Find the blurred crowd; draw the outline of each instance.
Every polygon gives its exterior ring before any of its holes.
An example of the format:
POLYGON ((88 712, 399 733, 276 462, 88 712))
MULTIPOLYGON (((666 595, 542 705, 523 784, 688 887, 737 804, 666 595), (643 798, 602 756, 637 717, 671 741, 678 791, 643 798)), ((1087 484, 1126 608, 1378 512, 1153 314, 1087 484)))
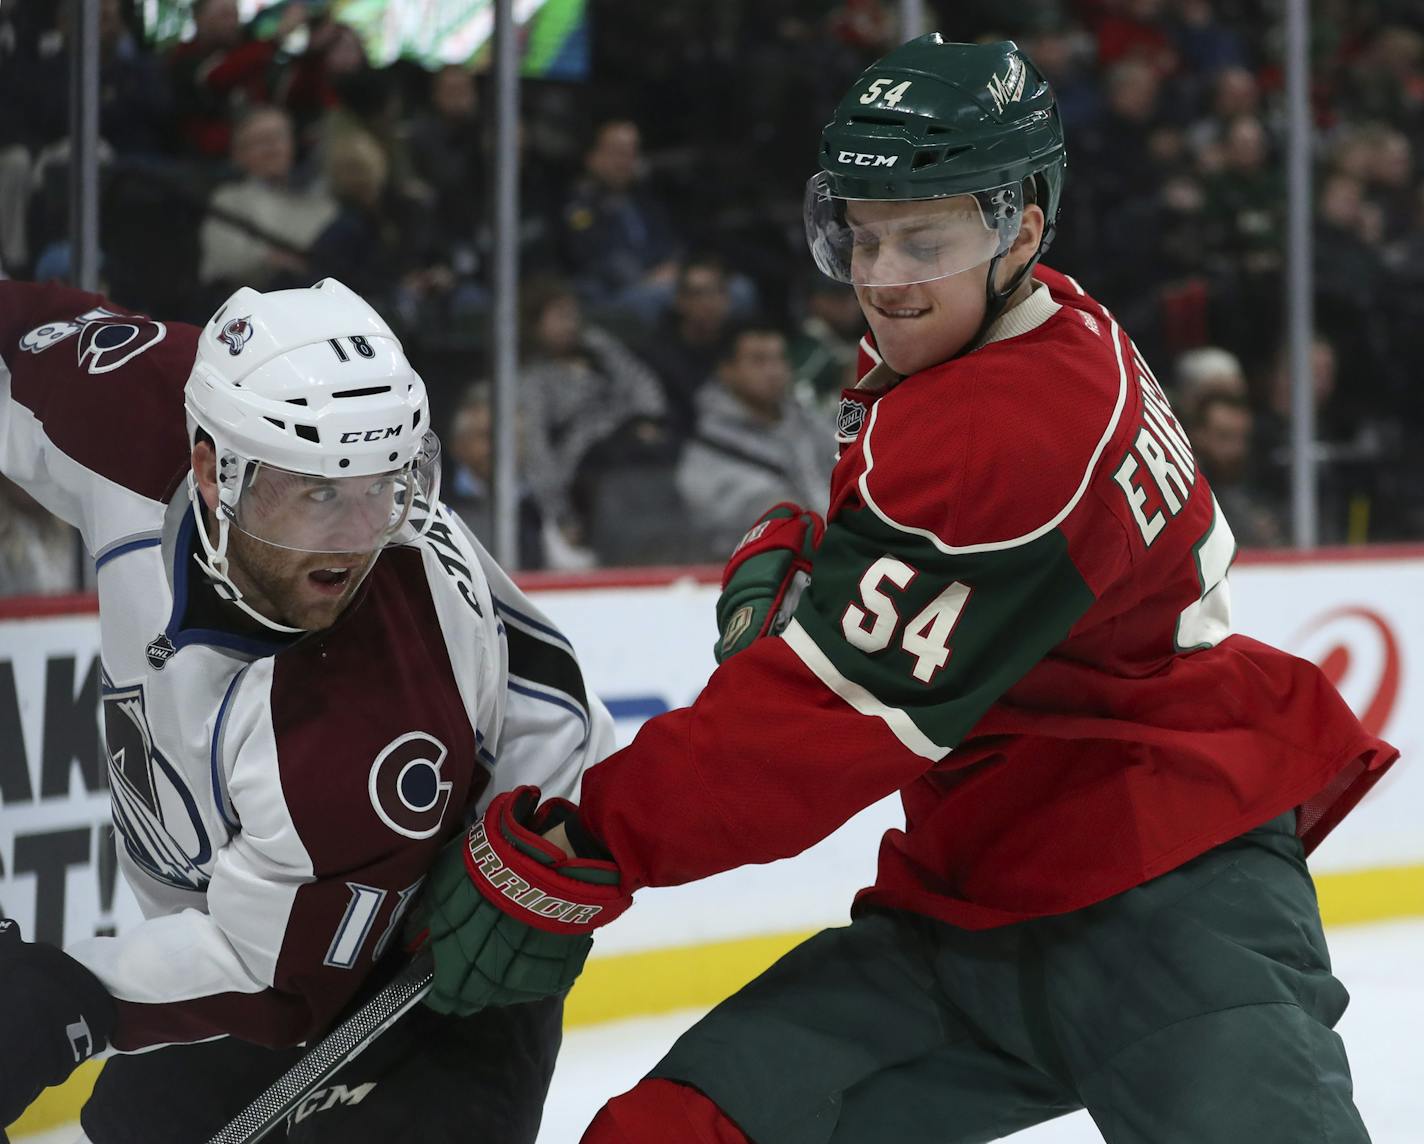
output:
MULTIPOLYGON (((822 123, 856 73, 900 39, 895 0, 726 0, 717 4, 588 0, 591 72, 584 82, 524 80, 520 129, 519 563, 526 568, 719 561, 762 508, 782 498, 823 507, 834 454, 834 401, 853 381, 863 322, 852 291, 815 275, 805 251, 799 211, 822 123)), ((275 289, 338 276, 390 318, 429 385, 447 459, 446 497, 479 534, 489 536, 492 423, 489 348, 493 115, 487 75, 463 66, 371 65, 362 39, 321 4, 289 0, 244 27, 236 0, 193 0, 191 36, 161 50, 150 45, 134 0, 100 0, 101 280, 116 302, 171 319, 202 321, 236 285, 275 289)), ((1243 547, 1289 542, 1290 386, 1284 342, 1285 132, 1282 0, 947 0, 926 5, 930 24, 952 39, 1017 38, 1053 82, 1071 157, 1057 241, 1046 262, 1075 276, 1118 315, 1163 379, 1243 547)), ((1359 543, 1424 537, 1424 455, 1407 447, 1424 428, 1413 363, 1424 356, 1424 10, 1415 0, 1313 0, 1315 330, 1311 353, 1323 543, 1359 543)), ((68 273, 69 65, 74 1, 0 0, 0 266, 12 276, 63 281, 68 273)), ((11 487, 0 492, 0 594, 80 588, 83 567, 45 514, 11 487)))

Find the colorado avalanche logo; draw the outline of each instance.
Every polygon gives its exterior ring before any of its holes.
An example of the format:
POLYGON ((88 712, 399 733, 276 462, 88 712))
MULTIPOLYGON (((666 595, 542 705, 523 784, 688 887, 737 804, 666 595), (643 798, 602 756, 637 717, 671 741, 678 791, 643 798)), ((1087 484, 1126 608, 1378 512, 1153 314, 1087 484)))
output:
POLYGON ((218 336, 220 340, 226 343, 232 356, 238 356, 252 336, 254 331, 250 321, 250 316, 231 319, 224 325, 218 336))
POLYGON ((431 837, 438 831, 451 796, 452 784, 441 777, 441 769, 448 750, 441 742, 425 732, 415 731, 401 736, 385 747, 376 758, 369 773, 368 792, 372 805, 381 821, 392 830, 408 838, 421 839, 431 837))

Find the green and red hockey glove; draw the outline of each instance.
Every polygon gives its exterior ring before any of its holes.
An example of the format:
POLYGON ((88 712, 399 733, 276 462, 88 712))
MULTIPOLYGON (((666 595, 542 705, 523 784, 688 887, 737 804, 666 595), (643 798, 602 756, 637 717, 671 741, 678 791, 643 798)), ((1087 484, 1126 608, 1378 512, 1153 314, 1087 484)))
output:
POLYGON ((619 871, 578 821, 576 808, 562 799, 539 804, 539 788, 525 786, 495 797, 482 820, 475 821, 465 836, 443 850, 431 871, 422 915, 434 961, 434 984, 424 1003, 441 1013, 464 1016, 483 1008, 531 1001, 566 991, 578 976, 592 944, 591 931, 619 916, 631 903, 631 896, 620 889, 619 871), (563 823, 577 853, 596 857, 568 857, 540 835, 563 823))
POLYGON ((810 577, 812 562, 826 525, 820 515, 790 502, 781 502, 763 514, 743 538, 724 568, 721 593, 715 608, 719 635, 713 651, 719 664, 764 635, 776 635, 785 628, 810 577))

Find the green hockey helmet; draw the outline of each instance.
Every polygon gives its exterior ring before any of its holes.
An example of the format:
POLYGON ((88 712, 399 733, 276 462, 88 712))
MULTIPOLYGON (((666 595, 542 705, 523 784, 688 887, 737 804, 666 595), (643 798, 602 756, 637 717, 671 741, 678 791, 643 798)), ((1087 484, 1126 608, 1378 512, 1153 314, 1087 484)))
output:
POLYGON ((861 73, 823 130, 818 173, 807 182, 805 220, 808 241, 819 269, 833 279, 859 285, 895 285, 935 280, 981 265, 1006 253, 1017 236, 1026 194, 1043 209, 1047 225, 1035 261, 1052 240, 1067 158, 1058 110, 1048 83, 1012 40, 986 44, 948 43, 936 32, 904 44, 861 73), (892 209, 879 204, 906 204, 892 209))

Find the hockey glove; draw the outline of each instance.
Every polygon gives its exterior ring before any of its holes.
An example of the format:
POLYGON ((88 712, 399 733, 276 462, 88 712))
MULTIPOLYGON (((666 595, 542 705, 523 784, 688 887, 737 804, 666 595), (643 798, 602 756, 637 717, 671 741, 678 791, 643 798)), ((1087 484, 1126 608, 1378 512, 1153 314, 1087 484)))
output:
POLYGON ((632 902, 619 886, 619 870, 578 822, 576 808, 560 799, 538 806, 539 788, 528 785, 494 798, 483 819, 474 823, 465 837, 445 849, 431 870, 424 913, 434 964, 434 984, 424 1003, 442 1014, 464 1016, 483 1008, 531 1001, 566 991, 578 976, 592 944, 591 931, 619 916, 632 902), (568 857, 540 836, 562 822, 578 853, 595 853, 596 858, 568 857))
POLYGON ((784 501, 763 514, 739 544, 724 569, 721 592, 716 607, 719 637, 713 651, 719 664, 762 636, 779 634, 788 624, 809 578, 813 559, 826 527, 820 515, 784 501))
POLYGON ((115 1022, 115 1001, 100 982, 87 968, 54 945, 22 942, 18 923, 0 918, 0 1132, 22 1114, 44 1088, 63 1082, 81 1062, 107 1047, 115 1022))

